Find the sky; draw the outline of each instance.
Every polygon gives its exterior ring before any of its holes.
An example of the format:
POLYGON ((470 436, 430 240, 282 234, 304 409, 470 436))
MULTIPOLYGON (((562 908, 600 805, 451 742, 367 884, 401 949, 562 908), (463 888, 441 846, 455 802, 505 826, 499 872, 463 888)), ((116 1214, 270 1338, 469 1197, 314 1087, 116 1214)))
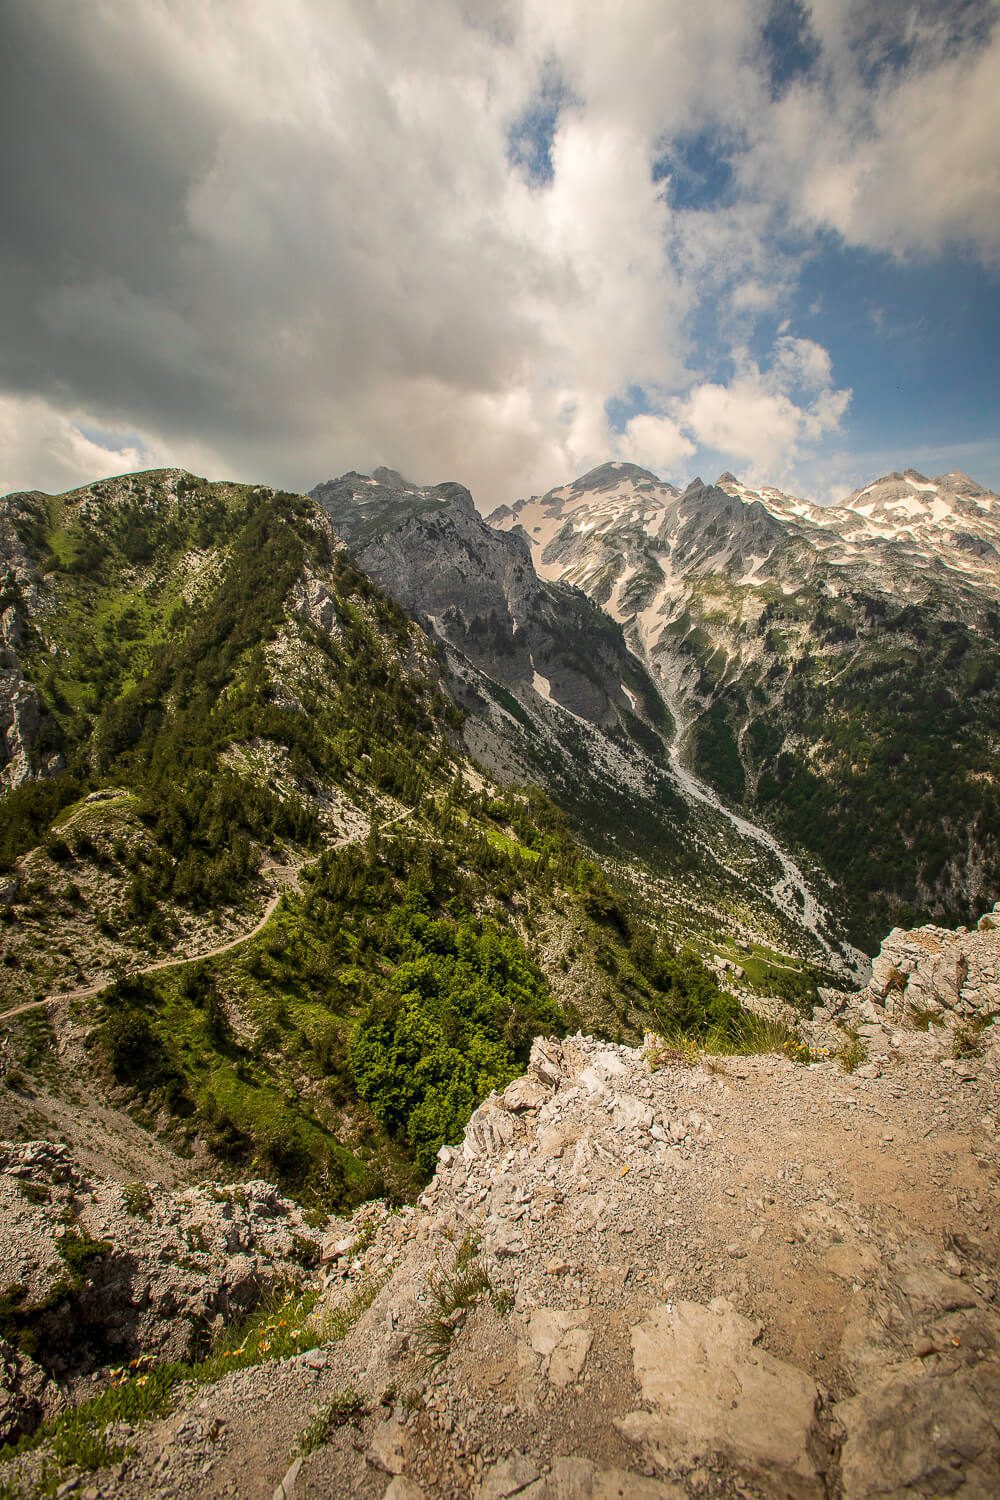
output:
POLYGON ((0 489, 64 490, 107 474, 163 465, 300 490, 346 470, 391 465, 422 484, 453 478, 469 485, 482 509, 563 483, 612 457, 639 463, 677 484, 723 471, 828 502, 892 469, 961 470, 1000 491, 1000 7, 988 0, 445 0, 1 0, 0 26, 0 489))

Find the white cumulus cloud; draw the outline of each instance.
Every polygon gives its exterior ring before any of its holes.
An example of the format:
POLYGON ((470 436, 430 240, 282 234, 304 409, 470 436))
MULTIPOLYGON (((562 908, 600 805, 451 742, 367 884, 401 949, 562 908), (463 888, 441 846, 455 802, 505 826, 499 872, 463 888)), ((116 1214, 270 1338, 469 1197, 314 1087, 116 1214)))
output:
POLYGON ((802 452, 838 428, 850 402, 851 392, 832 385, 829 355, 814 342, 784 336, 777 341, 769 368, 763 369, 743 351, 736 351, 736 374, 725 384, 707 382, 696 385, 673 409, 680 426, 693 437, 699 446, 747 465, 750 478, 775 482, 789 478, 802 452))

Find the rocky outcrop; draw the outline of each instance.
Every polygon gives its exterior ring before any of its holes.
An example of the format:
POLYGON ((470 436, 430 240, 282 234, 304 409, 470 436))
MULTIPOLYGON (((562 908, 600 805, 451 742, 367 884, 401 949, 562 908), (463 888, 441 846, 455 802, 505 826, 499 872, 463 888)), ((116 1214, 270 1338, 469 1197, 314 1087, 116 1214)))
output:
MULTIPOLYGON (((335 1221, 318 1242, 316 1348, 278 1363, 243 1369, 179 1399, 176 1411, 131 1433, 128 1461, 99 1487, 117 1499, 334 1494, 373 1500, 736 1500, 858 1500, 950 1495, 986 1500, 1000 1487, 996 1416, 1000 1385, 1000 1219, 996 1210, 1000 1137, 1000 1073, 985 1058, 969 1069, 941 1051, 940 1037, 961 1038, 970 975, 982 994, 1000 928, 972 933, 891 935, 884 952, 933 993, 950 1020, 925 1032, 894 1012, 873 1037, 873 1063, 847 1073, 831 1055, 687 1058, 656 1043, 629 1049, 582 1036, 535 1041, 526 1074, 479 1105, 460 1143, 441 1149, 436 1173, 415 1206, 366 1205, 351 1221, 335 1221), (965 981, 942 955, 966 957, 965 981)), ((296 1211, 250 1183, 242 1191, 152 1192, 152 1216, 135 1218, 134 1249, 167 1321, 166 1284, 190 1296, 186 1266, 155 1269, 146 1246, 161 1245, 168 1263, 193 1222, 209 1225, 197 1274, 211 1279, 230 1261, 234 1227, 279 1265, 296 1211)), ((76 1222, 121 1244, 122 1207, 83 1182, 61 1149, 35 1145, 9 1154, 0 1184, 22 1173, 74 1206, 76 1222)), ((842 1007, 888 1006, 899 987, 882 964, 877 983, 842 1007)), ((43 1281, 59 1251, 38 1235, 29 1241, 43 1281)), ((53 1234, 53 1205, 30 1204, 53 1234)))
POLYGON ((58 1411, 63 1404, 58 1388, 50 1381, 43 1370, 22 1350, 5 1338, 0 1337, 0 1445, 14 1441, 22 1435, 35 1429, 42 1418, 58 1411))
POLYGON ((62 764, 57 753, 40 747, 46 715, 41 695, 26 676, 22 664, 29 637, 29 611, 40 607, 42 597, 38 574, 21 540, 18 527, 30 519, 26 503, 28 497, 12 495, 0 500, 0 795, 38 774, 59 769, 62 764))
POLYGON ((258 1180, 230 1187, 203 1186, 179 1191, 84 1176, 65 1145, 39 1141, 21 1144, 0 1143, 0 1290, 6 1343, 0 1342, 0 1441, 27 1426, 64 1383, 98 1365, 145 1355, 164 1360, 189 1358, 206 1333, 255 1306, 270 1286, 302 1285, 319 1263, 321 1235, 273 1185, 258 1180))
POLYGON ((36 769, 36 750, 44 717, 44 710, 40 696, 15 665, 4 669, 0 668, 0 786, 6 790, 13 789, 31 778, 36 769))
POLYGON ((869 992, 873 1004, 883 1008, 887 1017, 901 1022, 917 1016, 933 1016, 945 1024, 991 1021, 1000 1011, 1000 901, 972 932, 927 926, 910 931, 895 929, 883 943, 875 961, 869 992))
POLYGON ((737 1495, 800 1500, 952 1494, 986 1500, 1000 1484, 994 1410, 1000 1381, 1000 1317, 996 1271, 999 1224, 990 1205, 1000 1142, 1000 1086, 987 1071, 971 1086, 927 1048, 927 1033, 913 1031, 925 1050, 894 1052, 879 1075, 846 1074, 833 1059, 804 1066, 776 1056, 662 1062, 662 1050, 616 1047, 582 1036, 535 1042, 527 1074, 479 1106, 460 1144, 442 1149, 437 1172, 417 1205, 397 1213, 372 1204, 324 1238, 319 1327, 374 1290, 373 1305, 345 1336, 293 1361, 234 1374, 211 1392, 209 1410, 224 1429, 203 1479, 195 1436, 206 1422, 204 1401, 141 1433, 116 1496, 199 1494, 331 1493, 385 1500, 595 1500, 728 1500, 737 1495), (320 1443, 286 1469, 291 1433, 342 1407, 352 1392, 351 1418, 330 1419, 320 1443))
POLYGON ((929 925, 910 930, 894 929, 884 941, 873 963, 871 982, 856 994, 822 989, 821 1002, 806 1029, 813 1043, 835 1045, 846 1029, 853 1032, 881 1058, 890 1049, 925 1050, 966 1064, 980 1058, 984 1066, 1000 1069, 1000 1027, 993 1025, 1000 1015, 1000 906, 1000 902, 972 929, 950 929, 929 925))

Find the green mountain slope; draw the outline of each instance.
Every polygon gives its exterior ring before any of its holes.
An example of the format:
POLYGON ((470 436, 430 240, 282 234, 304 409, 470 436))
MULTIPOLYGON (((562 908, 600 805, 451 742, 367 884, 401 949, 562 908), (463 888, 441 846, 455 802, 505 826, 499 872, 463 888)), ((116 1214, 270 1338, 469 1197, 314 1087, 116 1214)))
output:
POLYGON ((0 999, 13 1082, 0 1102, 0 1127, 37 1133, 61 1096, 83 1109, 82 1076, 95 1099, 168 1136, 178 1151, 271 1175, 309 1201, 340 1206, 377 1192, 408 1193, 484 1094, 522 1070, 533 1035, 578 1026, 634 1037, 650 1022, 697 1031, 732 1026, 737 1012, 695 958, 654 935, 573 841, 559 812, 538 793, 496 792, 464 757, 459 711, 444 693, 428 639, 351 563, 313 501, 256 487, 212 485, 172 470, 103 482, 64 497, 14 496, 5 501, 8 677, 36 708, 5 771, 31 770, 1 801, 6 866, 0 999))
POLYGON ((689 605, 690 628, 679 641, 677 658, 695 668, 696 691, 707 706, 695 727, 694 754, 702 772, 741 804, 756 809, 792 843, 810 850, 840 887, 855 940, 867 946, 892 925, 909 926, 927 917, 947 923, 974 920, 1000 887, 1000 693, 1000 637, 995 612, 964 621, 939 598, 906 605, 888 595, 857 589, 834 601, 804 586, 792 597, 760 590, 752 612, 738 608, 723 625, 703 593, 689 605))

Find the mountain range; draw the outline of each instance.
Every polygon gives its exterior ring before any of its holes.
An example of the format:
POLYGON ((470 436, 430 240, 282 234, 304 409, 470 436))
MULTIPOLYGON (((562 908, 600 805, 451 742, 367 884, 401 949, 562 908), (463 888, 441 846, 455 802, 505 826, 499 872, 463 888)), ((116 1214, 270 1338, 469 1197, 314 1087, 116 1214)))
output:
POLYGON ((883 927, 925 914, 959 921, 992 893, 998 878, 997 748, 1000 729, 996 664, 1000 645, 1000 499, 961 473, 928 480, 912 469, 877 480, 837 507, 820 507, 769 488, 753 489, 724 473, 713 486, 696 479, 682 492, 632 465, 608 464, 567 486, 496 510, 490 524, 526 537, 540 576, 576 584, 622 626, 630 643, 649 668, 674 715, 690 766, 728 799, 813 857, 840 892, 849 932, 864 947, 883 927))
POLYGON ((995 1239, 987 1207, 997 1135, 1000 842, 1000 498, 961 475, 892 474, 828 508, 724 476, 679 490, 634 465, 606 464, 570 484, 482 515, 461 484, 415 485, 388 468, 323 481, 307 496, 168 469, 0 499, 0 1493, 164 1495, 347 1493, 397 1496, 458 1495, 764 1494, 857 1496, 968 1482, 969 1494, 994 1493, 995 1239))
MULTIPOLYGON (((1 501, 0 698, 4 954, 0 980, 13 1077, 51 1070, 30 1111, 36 1133, 93 1129, 92 1100, 65 1104, 66 1068, 91 1071, 111 1151, 131 1151, 135 1117, 180 1151, 261 1168, 307 1200, 350 1204, 383 1186, 404 1194, 487 1091, 515 1075, 534 1034, 580 1026, 629 1042, 648 1028, 736 1036, 742 998, 763 993, 809 1008, 820 986, 863 979, 883 930, 921 918, 968 922, 1000 895, 998 624, 1000 499, 962 476, 894 475, 827 509, 724 476, 680 491, 633 465, 607 464, 571 484, 482 516, 461 484, 415 485, 387 468, 322 482, 308 497, 165 470, 101 481, 65 495, 14 494, 1 501)), ((0 1127, 23 1133, 25 1111, 16 1091, 0 1096, 0 1127)))
MULTIPOLYGON (((474 652, 452 660, 355 561, 316 501, 256 486, 210 483, 173 469, 103 481, 66 495, 18 494, 4 500, 2 699, 5 746, 2 840, 0 1005, 4 1040, 0 1132, 62 1135, 120 1161, 150 1152, 149 1130, 178 1158, 266 1173, 312 1203, 341 1206, 383 1192, 404 1197, 485 1094, 521 1070, 533 1035, 585 1025, 607 1035, 637 1038, 648 1025, 732 1029, 740 1007, 721 991, 682 931, 666 929, 630 869, 605 868, 576 825, 526 776, 520 756, 543 742, 518 707, 520 657, 484 676, 474 652), (502 726, 509 723, 515 781, 471 760, 464 735, 503 756, 502 726), (499 694, 496 725, 479 735, 455 685, 465 672, 464 695, 499 694)), ((482 530, 509 567, 499 582, 537 621, 536 661, 578 697, 569 717, 628 764, 641 763, 634 737, 655 750, 658 699, 612 623, 575 591, 536 583, 524 544, 484 527, 459 494, 455 513, 482 530), (555 642, 564 594, 605 652, 596 665, 555 642), (630 674, 647 719, 634 715, 616 674, 630 674)), ((650 757, 650 772, 671 807, 684 808, 650 757)))

